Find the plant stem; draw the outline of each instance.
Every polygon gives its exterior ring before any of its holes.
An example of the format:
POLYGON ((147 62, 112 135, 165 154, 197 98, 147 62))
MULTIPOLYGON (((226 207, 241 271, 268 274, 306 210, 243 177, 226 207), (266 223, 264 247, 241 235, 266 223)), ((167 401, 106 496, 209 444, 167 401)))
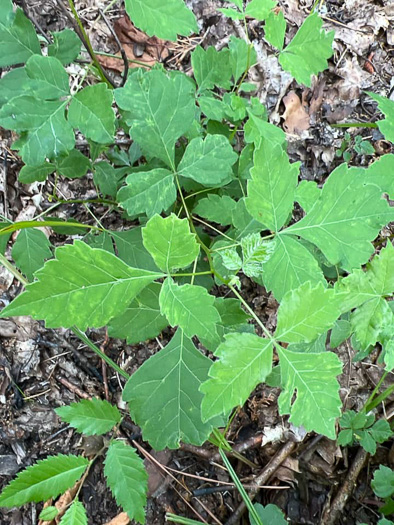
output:
POLYGON ((183 525, 207 525, 202 522, 194 520, 187 518, 181 517, 171 513, 166 513, 165 517, 166 521, 175 523, 183 525))
POLYGON ((98 203, 111 205, 118 206, 118 203, 109 199, 96 198, 88 199, 60 199, 56 197, 51 197, 59 204, 81 204, 98 203))
POLYGON ((376 123, 340 123, 338 124, 331 124, 331 127, 338 128, 352 128, 350 127, 357 128, 374 128, 374 129, 378 127, 376 123))
POLYGON ((25 286, 29 283, 27 279, 7 260, 5 256, 0 253, 0 263, 12 273, 17 280, 25 286))
POLYGON ((69 223, 65 222, 49 220, 40 221, 36 221, 21 221, 10 224, 10 225, 0 229, 0 236, 10 234, 18 230, 22 229, 38 227, 59 227, 72 228, 91 229, 95 230, 102 231, 102 229, 96 226, 89 225, 76 222, 69 223))
MULTIPOLYGON (((115 58, 121 60, 122 60, 122 57, 118 55, 115 55, 113 54, 100 51, 94 51, 95 55, 106 56, 106 57, 115 58)), ((128 59, 129 64, 130 63, 134 63, 143 67, 145 67, 149 69, 152 69, 153 66, 150 65, 141 61, 140 61, 133 59, 128 59)))
POLYGON ((214 273, 210 270, 206 270, 208 271, 197 272, 185 273, 177 273, 172 275, 171 277, 192 277, 204 275, 211 275, 214 273))
POLYGON ((362 411, 367 412, 369 412, 369 410, 367 410, 367 408, 372 402, 377 392, 378 392, 388 373, 386 370, 382 375, 380 379, 369 397, 365 403, 363 408, 362 411))
POLYGON ((107 78, 99 62, 91 44, 90 39, 85 30, 82 23, 80 18, 76 10, 73 0, 67 0, 76 22, 83 37, 85 41, 85 44, 91 57, 94 64, 98 71, 98 73, 102 81, 106 83, 110 89, 113 89, 113 86, 107 78))
POLYGON ((127 380, 131 377, 121 368, 110 358, 103 352, 87 337, 85 333, 75 326, 71 328, 72 332, 88 346, 94 352, 103 360, 123 377, 127 380))
POLYGON ((394 384, 389 387, 381 394, 372 401, 365 407, 365 411, 368 412, 372 410, 376 407, 394 392, 394 384))

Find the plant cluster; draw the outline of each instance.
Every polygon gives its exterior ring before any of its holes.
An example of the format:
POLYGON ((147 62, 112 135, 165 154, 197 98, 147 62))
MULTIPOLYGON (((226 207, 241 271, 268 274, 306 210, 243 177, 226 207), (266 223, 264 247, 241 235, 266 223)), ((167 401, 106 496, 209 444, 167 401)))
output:
MULTIPOLYGON (((144 363, 131 377, 109 360, 127 381, 123 394, 133 420, 141 427, 143 437, 156 450, 179 447, 180 441, 201 446, 219 426, 224 428, 233 409, 244 403, 255 387, 263 382, 281 387, 277 408, 293 424, 336 440, 336 424, 342 409, 338 380, 343 364, 333 349, 350 337, 360 359, 366 357, 377 343, 382 347, 380 359, 388 373, 394 366, 394 250, 390 239, 379 235, 394 215, 386 197, 394 198, 394 156, 385 155, 365 169, 339 165, 320 188, 314 181, 299 181, 300 164, 289 161, 285 132, 268 122, 266 109, 252 93, 256 86, 244 80, 257 58, 252 42, 232 36, 226 49, 196 47, 191 56, 194 79, 178 71, 167 71, 162 67, 132 69, 124 86, 113 89, 96 62, 86 68, 86 77, 72 93, 66 66, 77 58, 81 49, 79 38, 69 29, 53 34, 51 43, 42 47, 33 26, 20 9, 14 10, 11 0, 0 0, 0 67, 15 66, 0 79, 0 125, 20 135, 13 145, 25 164, 18 175, 22 183, 43 182, 50 176, 74 179, 92 172, 99 202, 121 212, 131 228, 112 232, 99 223, 88 225, 42 214, 33 221, 1 224, 0 247, 4 253, 12 232, 21 230, 10 252, 15 263, 14 273, 27 286, 1 313, 2 317, 28 315, 52 328, 69 328, 100 353, 84 333, 89 328, 108 327, 108 335, 135 344, 157 336, 169 326, 175 329, 169 344, 144 363), (276 331, 271 333, 242 296, 241 274, 264 286, 279 303, 276 331), (54 249, 38 226, 81 237, 54 249), (110 148, 119 130, 133 139, 129 149, 110 148), (89 158, 76 148, 75 131, 84 135, 89 145, 89 158), (225 286, 233 295, 229 298, 217 297, 217 286, 225 286), (196 340, 215 356, 209 359, 196 340), (304 213, 292 215, 296 205, 304 213)), ((333 33, 325 33, 318 12, 312 12, 285 48, 286 21, 274 0, 251 0, 244 9, 243 0, 236 0, 219 11, 246 24, 247 15, 264 23, 265 41, 278 51, 279 63, 300 83, 310 85, 312 76, 324 70, 332 53, 333 33)), ((0 495, 1 506, 12 506, 54 498, 86 475, 92 462, 80 456, 59 456, 42 461, 22 472, 0 495)), ((117 438, 114 431, 106 449, 104 474, 116 499, 131 518, 143 524, 148 476, 135 449, 117 438)), ((148 34, 171 40, 198 30, 193 14, 181 0, 126 0, 126 9, 133 22, 148 34)), ((121 423, 120 411, 103 401, 93 399, 57 409, 59 417, 84 434, 105 434, 121 423)), ((347 444, 358 441, 370 452, 391 435, 390 426, 364 411, 362 417, 349 413, 341 418, 340 443, 347 444)), ((394 141, 394 101, 372 94, 386 118, 377 124, 388 140, 394 141)), ((62 525, 88 523, 85 511, 77 496, 62 518, 62 525)), ((59 511, 51 507, 43 511, 42 519, 52 519, 59 511)), ((371 398, 367 409, 376 406, 371 398)))

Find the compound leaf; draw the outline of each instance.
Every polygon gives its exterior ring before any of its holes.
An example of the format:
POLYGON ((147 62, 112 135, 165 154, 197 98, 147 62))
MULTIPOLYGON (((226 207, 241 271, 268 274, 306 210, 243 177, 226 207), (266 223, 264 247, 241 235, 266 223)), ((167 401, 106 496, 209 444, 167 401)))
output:
POLYGON ((44 265, 44 261, 52 257, 52 252, 50 249, 51 244, 43 232, 33 228, 21 229, 12 249, 12 256, 17 266, 26 276, 29 280, 33 280, 34 273, 44 265))
POLYGON ((222 183, 231 177, 232 173, 232 166, 237 160, 237 156, 227 138, 222 135, 207 135, 205 139, 198 137, 193 139, 188 145, 177 170, 180 175, 194 180, 205 186, 214 186, 222 183))
POLYGON ((120 185, 125 176, 128 171, 128 167, 117 168, 105 161, 101 161, 94 164, 94 173, 93 177, 95 182, 103 195, 108 195, 115 198, 120 185))
POLYGON ((129 215, 136 215, 144 213, 149 217, 168 209, 176 200, 177 193, 174 181, 174 176, 171 171, 161 168, 157 168, 147 172, 137 172, 130 175, 126 178, 126 186, 121 188, 117 195, 117 200, 122 207, 126 210, 129 215))
POLYGON ((111 236, 115 240, 119 258, 131 267, 145 269, 153 271, 157 271, 157 267, 152 258, 144 246, 142 238, 142 227, 135 227, 128 230, 111 232, 111 236))
POLYGON ((130 127, 130 132, 134 140, 139 144, 143 151, 151 157, 158 157, 175 172, 174 155, 176 141, 190 129, 195 117, 195 100, 193 83, 184 75, 177 75, 169 76, 161 70, 153 70, 148 72, 140 71, 130 76, 125 87, 115 90, 115 98, 120 108, 127 111, 125 118, 127 123, 130 127))
POLYGON ((108 333, 110 337, 113 337, 126 339, 128 344, 133 344, 145 341, 157 336, 168 324, 167 320, 161 313, 159 303, 159 295, 161 288, 160 283, 152 283, 145 288, 131 303, 126 309, 123 314, 112 319, 108 326, 108 333))
POLYGON ((273 0, 251 0, 246 7, 245 14, 249 16, 257 19, 262 21, 266 19, 270 13, 273 8, 275 7, 277 2, 273 0))
POLYGON ((104 473, 108 484, 118 504, 124 509, 131 520, 135 519, 138 523, 145 524, 145 513, 144 508, 146 504, 148 485, 148 475, 145 469, 143 461, 137 454, 134 448, 119 440, 115 440, 109 446, 104 463, 104 473))
POLYGON ((322 282, 313 287, 310 282, 306 282, 296 289, 288 292, 283 298, 278 311, 277 322, 277 328, 274 336, 279 340, 291 343, 311 342, 318 336, 331 327, 340 315, 340 298, 336 295, 334 290, 325 288, 322 282))
POLYGON ((230 197, 225 195, 221 196, 214 194, 210 194, 205 198, 201 199, 193 210, 194 213, 210 221, 215 222, 224 226, 232 224, 232 214, 235 210, 236 206, 236 202, 230 197))
POLYGON ((251 170, 251 179, 248 183, 248 195, 246 199, 246 206, 249 212, 253 217, 272 231, 278 232, 287 220, 293 207, 295 190, 297 182, 299 167, 299 163, 290 164, 287 154, 279 145, 274 145, 269 142, 262 142, 259 147, 255 150, 254 159, 254 166, 251 170))
POLYGON ((192 341, 179 328, 168 345, 146 361, 131 377, 127 383, 123 392, 123 399, 128 402, 132 418, 142 429, 144 439, 148 440, 155 450, 161 450, 165 448, 178 448, 180 441, 200 445, 208 438, 212 430, 213 424, 209 422, 204 424, 201 420, 201 403, 203 395, 199 390, 200 385, 208 378, 208 372, 211 362, 196 349, 192 341))
POLYGON ((45 181, 49 175, 53 173, 56 169, 55 165, 46 161, 45 163, 39 166, 31 167, 33 166, 24 165, 21 169, 18 176, 19 181, 24 184, 28 184, 32 183, 36 181, 41 182, 45 181))
POLYGON ((88 523, 87 516, 85 508, 81 502, 77 500, 75 500, 70 507, 65 513, 60 522, 60 525, 87 525, 88 523))
POLYGON ((303 426, 306 431, 314 431, 322 434, 332 439, 336 438, 335 419, 340 416, 342 403, 339 394, 339 385, 336 378, 342 371, 342 364, 338 357, 332 352, 318 353, 300 353, 281 348, 278 352, 280 360, 281 382, 283 390, 278 400, 280 414, 290 414, 290 421, 296 426, 303 426), (296 400, 292 399, 296 393, 296 400))
POLYGON ((81 477, 90 461, 82 456, 66 455, 61 454, 56 456, 52 456, 38 462, 19 473, 16 478, 7 485, 0 495, 0 506, 9 508, 23 505, 26 503, 44 501, 57 496, 73 486, 76 481, 81 477))
POLYGON ((88 435, 100 435, 109 432, 116 424, 120 422, 122 416, 116 406, 111 405, 108 401, 95 398, 89 400, 85 399, 75 403, 72 403, 68 406, 60 407, 54 410, 62 420, 68 423, 79 432, 88 435))
POLYGON ((332 265, 338 265, 349 272, 367 262, 374 250, 370 241, 376 237, 382 226, 394 219, 394 211, 382 197, 382 192, 377 183, 372 184, 365 177, 363 169, 349 169, 346 164, 342 164, 332 172, 323 187, 320 197, 306 216, 295 224, 284 230, 283 234, 292 234, 297 235, 315 244, 321 251, 332 265))
POLYGON ((53 57, 45 57, 41 55, 33 55, 27 62, 25 67, 27 75, 37 83, 36 89, 39 89, 40 97, 41 98, 49 100, 58 98, 69 95, 70 90, 69 85, 69 79, 68 75, 60 61, 53 57))
POLYGON ((269 259, 273 251, 274 243, 270 241, 264 241, 258 233, 251 233, 241 239, 242 257, 242 269, 245 274, 250 277, 258 277, 262 275, 263 265, 269 259))
POLYGON ((192 32, 198 32, 198 28, 196 20, 192 11, 187 8, 183 0, 167 0, 163 2, 160 0, 125 0, 126 11, 130 18, 136 26, 144 31, 150 36, 156 36, 165 40, 177 41, 177 34, 187 36, 192 32))
POLYGON ((69 64, 77 58, 81 50, 81 41, 76 32, 67 28, 59 32, 52 32, 53 44, 48 45, 48 56, 57 58, 63 65, 69 64))
POLYGON ((17 64, 24 63, 28 60, 30 56, 41 53, 39 41, 31 21, 26 17, 21 9, 17 8, 16 13, 13 13, 13 6, 11 0, 2 0, 2 5, 0 8, 0 66, 1 68, 17 64))
POLYGON ((194 75, 200 91, 213 88, 216 86, 228 89, 232 86, 230 81, 232 73, 229 56, 229 49, 224 49, 218 52, 215 47, 209 46, 205 51, 201 46, 197 46, 191 55, 191 61, 194 75))
POLYGON ((307 248, 306 248, 292 236, 282 235, 277 235, 274 241, 274 245, 271 256, 263 265, 263 280, 267 291, 272 291, 277 300, 281 301, 284 295, 289 291, 297 288, 302 284, 309 281, 314 285, 321 283, 326 284, 323 273, 320 268, 317 261, 307 248))
POLYGON ((86 87, 80 91, 73 97, 69 108, 68 119, 72 126, 79 129, 85 136, 88 139, 100 144, 107 144, 113 141, 115 130, 115 114, 112 108, 113 98, 113 94, 104 82, 98 84, 86 87))
POLYGON ((251 392, 259 383, 263 382, 272 369, 272 341, 247 333, 231 333, 225 336, 224 342, 220 344, 214 354, 220 359, 214 362, 209 371, 209 379, 201 385, 200 390, 204 395, 202 403, 202 415, 204 422, 215 416, 229 413, 235 406, 244 404, 251 392))
POLYGON ((252 44, 248 44, 244 39, 238 38, 231 34, 229 45, 228 43, 230 54, 230 61, 234 82, 237 82, 245 71, 255 64, 257 60, 256 52, 252 44))
POLYGON ((333 52, 332 47, 334 36, 334 30, 326 33, 322 28, 323 23, 317 12, 308 16, 288 46, 279 54, 279 62, 285 71, 289 71, 298 82, 307 86, 311 86, 311 75, 316 75, 328 67, 327 60, 331 57, 333 52))
POLYGON ((204 287, 187 284, 179 286, 169 277, 164 281, 159 299, 161 311, 167 318, 171 326, 180 326, 188 337, 196 335, 202 338, 211 339, 217 337, 217 332, 216 325, 221 321, 220 316, 214 305, 215 299, 204 287))
POLYGON ((23 161, 30 166, 38 166, 43 164, 47 158, 53 158, 74 148, 75 142, 74 132, 65 118, 65 112, 67 101, 49 101, 39 100, 31 96, 23 95, 12 99, 0 109, 0 125, 6 128, 20 132, 24 130, 28 132, 20 144, 20 151, 23 161))
POLYGON ((194 234, 190 233, 190 228, 187 219, 180 219, 174 214, 166 218, 156 215, 150 219, 146 225, 142 230, 143 242, 145 247, 152 256, 158 267, 164 271, 170 272, 175 269, 184 268, 191 264, 197 257, 200 249, 194 234))
POLYGON ((114 255, 104 250, 92 248, 82 241, 75 241, 74 244, 62 246, 56 249, 55 258, 45 263, 44 267, 36 272, 36 281, 26 286, 26 290, 1 312, 1 316, 31 315, 35 319, 45 319, 47 327, 70 327, 74 325, 85 331, 87 327, 102 327, 113 317, 119 314, 144 287, 156 279, 163 277, 163 273, 156 273, 130 267, 114 255))
POLYGON ((377 122, 378 127, 381 132, 385 137, 388 141, 394 142, 394 126, 393 122, 394 116, 394 102, 386 97, 374 93, 368 92, 367 93, 370 97, 378 103, 379 110, 383 113, 386 118, 377 122))

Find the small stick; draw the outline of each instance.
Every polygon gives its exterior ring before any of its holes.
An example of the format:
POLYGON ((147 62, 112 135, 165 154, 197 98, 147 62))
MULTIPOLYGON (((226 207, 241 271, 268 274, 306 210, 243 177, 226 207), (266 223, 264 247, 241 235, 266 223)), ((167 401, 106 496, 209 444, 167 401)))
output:
MULTIPOLYGON (((261 485, 264 485, 288 456, 292 453, 296 446, 296 443, 289 441, 283 446, 269 462, 263 470, 254 480, 253 485, 254 486, 248 493, 251 501, 254 499, 261 487, 261 485)), ((230 518, 225 525, 235 525, 247 508, 243 500, 239 506, 230 518)))
POLYGON ((360 447, 343 483, 339 489, 331 505, 325 509, 321 518, 320 523, 322 525, 335 525, 338 521, 339 517, 343 515, 343 511, 345 506, 355 487, 356 480, 362 469, 368 457, 368 453, 361 447, 360 447))
POLYGON ((128 58, 124 49, 115 31, 109 22, 104 13, 103 10, 99 9, 99 12, 107 27, 111 33, 117 44, 122 57, 122 58, 124 65, 124 70, 122 78, 122 81, 119 87, 123 87, 125 84, 128 76, 129 64, 128 58))
POLYGON ((75 385, 71 383, 67 380, 61 376, 57 375, 56 379, 59 382, 69 390, 83 399, 91 399, 91 396, 90 396, 85 392, 75 385))

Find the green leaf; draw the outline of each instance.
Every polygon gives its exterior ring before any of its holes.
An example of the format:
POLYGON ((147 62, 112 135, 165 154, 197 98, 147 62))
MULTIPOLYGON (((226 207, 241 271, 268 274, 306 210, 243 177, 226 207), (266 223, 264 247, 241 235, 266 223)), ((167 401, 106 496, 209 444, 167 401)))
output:
POLYGON ((59 157, 56 161, 57 169, 60 175, 64 176, 69 179, 80 178, 84 176, 91 167, 91 163, 89 159, 78 150, 73 148, 67 155, 59 157))
POLYGON ((115 99, 120 108, 126 110, 125 120, 130 127, 131 136, 148 156, 159 158, 175 172, 175 142, 191 128, 195 117, 195 100, 193 83, 184 75, 177 75, 169 76, 161 70, 153 70, 145 73, 140 71, 130 76, 124 88, 115 89, 115 99))
POLYGON ((144 509, 147 500, 148 480, 148 475, 145 469, 143 461, 137 454, 135 449, 124 442, 119 440, 114 440, 109 446, 104 463, 104 473, 108 484, 117 502, 124 510, 132 521, 134 518, 138 523, 145 524, 145 513, 144 509))
POLYGON ((279 145, 273 145, 269 142, 262 142, 260 146, 255 150, 254 157, 254 166, 251 170, 251 179, 248 183, 248 195, 246 199, 246 206, 250 214, 257 220, 266 226, 268 230, 278 232, 287 220, 292 210, 299 169, 299 163, 290 164, 287 154, 279 145))
POLYGON ((48 101, 38 100, 31 96, 22 95, 11 100, 0 109, 0 125, 11 130, 28 132, 20 146, 20 153, 24 162, 31 166, 41 166, 47 158, 53 158, 74 148, 75 142, 74 132, 65 118, 65 109, 68 101, 48 101))
POLYGON ((26 276, 31 281, 34 277, 34 273, 44 265, 44 260, 52 258, 52 252, 50 248, 51 244, 43 232, 35 228, 21 229, 12 249, 12 256, 17 266, 26 276))
POLYGON ((336 320, 340 315, 340 299, 335 293, 334 289, 326 289, 321 282, 313 288, 310 282, 306 282, 296 289, 289 292, 284 296, 278 311, 277 322, 277 328, 274 336, 279 340, 292 343, 313 341, 317 336, 323 333, 333 325, 336 320))
POLYGON ((246 207, 245 198, 241 198, 237 203, 235 208, 232 214, 232 220, 233 224, 237 231, 236 234, 236 238, 240 240, 245 236, 251 233, 258 233, 265 229, 263 225, 251 216, 246 207))
MULTIPOLYGON (((258 515, 261 518, 261 522, 265 525, 287 525, 288 523, 284 517, 283 513, 281 511, 277 506, 273 504, 269 504, 265 506, 255 502, 254 506, 256 510, 258 515)), ((250 516, 251 525, 257 525, 255 520, 250 516)))
POLYGON ((172 214, 166 218, 156 215, 150 219, 142 230, 143 242, 145 247, 152 256, 158 267, 164 271, 169 272, 180 268, 184 268, 191 264, 199 254, 200 249, 196 240, 196 236, 190 232, 190 228, 187 219, 179 219, 176 215, 172 214))
POLYGON ((376 495, 381 498, 388 498, 394 494, 394 471, 388 467, 380 465, 378 470, 375 471, 373 481, 370 483, 376 495))
POLYGON ((152 283, 145 288, 131 303, 126 309, 123 314, 114 318, 109 322, 108 329, 108 333, 110 337, 126 339, 128 344, 133 344, 145 341, 159 335, 162 330, 169 325, 165 317, 161 315, 159 303, 159 295, 161 288, 160 283, 152 283))
POLYGON ((21 9, 17 8, 16 13, 13 13, 13 6, 11 0, 2 0, 2 5, 0 8, 0 66, 1 68, 26 62, 30 56, 41 53, 39 41, 34 28, 30 20, 26 17, 21 9))
POLYGON ((199 138, 195 138, 189 143, 177 169, 179 175, 192 179, 205 186, 214 186, 219 185, 231 177, 233 164, 237 161, 237 155, 233 150, 227 138, 222 135, 207 135, 205 139, 199 138))
POLYGON ((200 390, 204 395, 202 403, 202 415, 204 422, 215 416, 228 413, 236 406, 242 406, 252 391, 259 383, 263 382, 272 369, 272 343, 268 340, 249 333, 231 333, 225 336, 225 341, 216 349, 215 354, 219 359, 213 363, 209 371, 209 379, 201 385, 200 390))
POLYGON ((127 383, 123 392, 123 399, 129 403, 130 410, 132 419, 142 428, 144 439, 148 441, 155 450, 161 450, 165 448, 178 448, 180 441, 200 445, 206 441, 212 431, 213 423, 202 423, 201 418, 201 403, 203 395, 199 391, 199 387, 207 378, 211 361, 200 353, 195 347, 193 343, 179 328, 168 345, 150 358, 133 374, 127 383))
POLYGON ((387 326, 394 326, 394 315, 392 311, 385 300, 379 297, 377 297, 363 304, 352 313, 350 318, 352 329, 354 332, 357 343, 357 347, 359 351, 365 351, 369 346, 374 345, 379 340, 379 336, 387 326))
POLYGON ((96 398, 88 400, 84 399, 76 403, 72 403, 68 406, 60 407, 54 410, 62 420, 68 423, 79 432, 88 435, 99 435, 107 433, 117 424, 121 421, 121 415, 118 409, 107 401, 96 398))
POLYGON ((131 267, 145 269, 153 271, 157 271, 157 267, 154 262, 151 256, 143 245, 142 234, 142 227, 135 227, 124 231, 111 232, 111 236, 115 241, 119 258, 131 267))
POLYGON ((302 180, 298 185, 295 192, 295 200, 303 209, 307 214, 312 209, 316 202, 320 198, 321 191, 318 187, 315 181, 302 180))
POLYGON ((316 75, 328 67, 328 60, 333 54, 332 46, 334 38, 334 30, 326 33, 322 28, 323 22, 317 13, 313 13, 307 17, 290 43, 279 55, 279 62, 283 69, 290 72, 293 77, 300 83, 310 87, 311 85, 311 76, 316 75))
POLYGON ((235 20, 243 20, 245 17, 244 13, 241 12, 231 8, 217 8, 218 11, 222 13, 229 18, 235 20))
POLYGON ((336 322, 331 332, 330 341, 330 348, 336 348, 352 335, 352 330, 351 325, 348 320, 340 319, 336 321, 336 322))
POLYGON ((39 515, 39 519, 42 520, 47 521, 51 521, 59 514, 59 510, 56 507, 52 506, 48 506, 41 511, 39 515))
POLYGON ((20 171, 18 177, 19 181, 24 184, 30 184, 34 182, 42 182, 46 180, 48 176, 54 172, 56 167, 53 163, 46 162, 39 166, 31 167, 33 166, 24 165, 20 171))
POLYGON ((86 138, 100 144, 107 144, 112 142, 114 138, 115 128, 115 115, 112 108, 113 98, 113 93, 104 82, 86 87, 80 91, 73 97, 69 108, 68 119, 72 126, 78 129, 84 134, 86 138))
POLYGON ((69 79, 68 75, 60 61, 53 57, 46 57, 39 55, 33 55, 27 62, 25 67, 27 75, 38 83, 38 88, 40 92, 40 98, 49 100, 58 98, 69 95, 70 91, 69 84, 69 79))
POLYGON ((264 241, 258 233, 251 233, 241 239, 241 244, 243 261, 242 262, 242 269, 246 276, 253 278, 261 276, 264 263, 268 261, 273 252, 274 243, 271 241, 264 241))
POLYGON ((220 322, 220 316, 214 305, 215 299, 204 287, 187 284, 179 286, 169 277, 164 281, 159 299, 161 311, 167 318, 171 326, 180 326, 188 337, 197 336, 203 338, 211 339, 217 336, 216 324, 220 322))
POLYGON ((87 327, 102 327, 113 317, 119 314, 144 287, 156 279, 164 276, 160 273, 155 273, 140 269, 131 268, 114 255, 103 250, 90 248, 87 244, 81 241, 75 241, 74 244, 62 246, 56 249, 55 258, 45 263, 44 267, 36 272, 37 281, 26 286, 26 290, 1 312, 1 317, 8 316, 29 315, 36 319, 45 319, 47 327, 70 327, 74 325, 85 331, 87 327))
POLYGON ((174 176, 172 172, 166 169, 161 168, 157 168, 150 171, 134 173, 130 174, 126 179, 126 185, 119 190, 117 196, 117 200, 121 206, 126 210, 129 215, 136 215, 144 213, 149 217, 168 209, 175 201, 177 196, 177 192, 174 180, 174 176))
POLYGON ((370 97, 378 103, 379 110, 383 113, 386 118, 377 122, 378 127, 381 132, 385 137, 385 138, 391 142, 394 142, 394 126, 393 122, 394 116, 394 102, 386 97, 370 92, 366 92, 370 97))
POLYGON ((7 485, 0 495, 0 507, 7 507, 9 508, 24 505, 26 503, 44 501, 57 496, 73 486, 76 481, 81 477, 90 461, 82 456, 66 455, 61 454, 56 456, 52 456, 38 462, 19 473, 16 478, 7 485))
POLYGON ((27 75, 25 67, 18 67, 13 69, 1 77, 0 82, 0 106, 2 106, 10 99, 23 94, 29 94, 34 95, 33 83, 29 76, 27 75))
POLYGON ((103 161, 94 163, 94 172, 93 176, 95 184, 97 184, 100 190, 103 195, 108 195, 115 198, 120 185, 125 176, 128 171, 127 167, 120 168, 116 168, 107 162, 103 161))
POLYGON ((224 226, 232 224, 232 214, 236 207, 236 202, 232 198, 225 195, 221 196, 214 194, 208 194, 207 198, 200 199, 193 211, 193 213, 198 215, 212 222, 215 222, 224 226))
POLYGON ((203 95, 198 98, 198 103, 203 114, 209 119, 218 121, 222 121, 225 117, 225 105, 223 101, 214 97, 210 95, 203 95))
POLYGON ((93 248, 97 248, 108 251, 113 254, 115 253, 112 238, 110 234, 106 231, 102 232, 98 234, 91 231, 83 239, 87 244, 93 248))
POLYGON ((373 425, 369 430, 374 440, 378 443, 383 443, 387 440, 392 436, 393 436, 393 432, 388 421, 381 419, 376 421, 373 425))
POLYGON ((295 224, 284 230, 283 234, 295 234, 315 244, 321 251, 332 265, 337 265, 348 271, 359 267, 366 262, 375 250, 370 241, 377 236, 382 226, 394 219, 394 211, 382 197, 382 192, 377 185, 366 182, 363 169, 349 169, 346 164, 342 164, 332 172, 323 187, 320 197, 306 216, 295 224))
POLYGON ((286 148, 286 135, 282 129, 253 114, 249 109, 248 112, 249 118, 244 127, 245 141, 248 143, 254 143, 257 147, 261 141, 273 143, 270 146, 279 145, 286 148))
POLYGON ((365 180, 372 184, 376 183, 383 193, 387 193, 393 201, 394 199, 394 178, 392 175, 394 168, 394 154, 387 154, 380 157, 374 162, 368 166, 368 167, 365 171, 365 180))
POLYGON ((238 252, 236 247, 229 247, 231 248, 223 249, 218 252, 222 260, 223 265, 228 269, 236 273, 242 268, 242 260, 238 252))
POLYGON ((238 38, 231 34, 229 45, 228 43, 230 54, 230 61, 234 82, 237 82, 244 73, 252 66, 257 62, 257 57, 256 52, 252 44, 248 44, 244 39, 238 38))
POLYGON ((274 240, 274 247, 271 256, 263 265, 263 280, 267 291, 272 291, 277 300, 281 301, 284 295, 289 291, 298 288, 300 285, 309 281, 313 285, 320 283, 326 284, 323 274, 319 266, 317 261, 310 251, 294 238, 286 235, 277 235, 274 240))
POLYGON ((340 416, 342 403, 339 394, 339 385, 336 378, 342 371, 342 363, 336 355, 330 352, 313 354, 314 353, 298 353, 282 348, 278 351, 280 360, 282 392, 278 401, 280 414, 291 414, 290 421, 296 426, 303 426, 307 432, 314 431, 322 434, 332 439, 336 439, 335 422, 336 418, 340 416), (292 399, 296 393, 296 400, 292 399))
POLYGON ((271 11, 266 19, 264 28, 265 32, 265 39, 274 47, 281 51, 283 48, 286 29, 286 22, 282 9, 276 14, 275 12, 271 11))
POLYGON ((212 89, 216 86, 228 89, 232 86, 230 80, 232 75, 232 71, 230 63, 230 54, 228 49, 217 51, 215 47, 209 46, 205 51, 201 46, 197 46, 195 50, 191 54, 191 61, 194 75, 200 91, 207 89, 212 89))
POLYGON ((86 511, 82 503, 77 500, 75 500, 65 513, 60 522, 60 525, 87 525, 88 521, 86 511))
POLYGON ((57 58, 63 65, 67 65, 73 62, 78 56, 81 50, 81 41, 76 32, 67 28, 59 32, 52 32, 53 44, 48 45, 48 56, 57 58))
POLYGON ((198 26, 196 20, 192 11, 187 8, 183 0, 166 0, 166 3, 159 0, 125 0, 126 11, 130 18, 136 26, 144 31, 150 36, 154 36, 166 40, 177 41, 177 34, 187 36, 193 32, 198 32, 198 26))
POLYGON ((276 1, 272 0, 251 0, 246 7, 245 13, 249 16, 257 19, 262 21, 266 19, 271 11, 276 5, 276 1))

